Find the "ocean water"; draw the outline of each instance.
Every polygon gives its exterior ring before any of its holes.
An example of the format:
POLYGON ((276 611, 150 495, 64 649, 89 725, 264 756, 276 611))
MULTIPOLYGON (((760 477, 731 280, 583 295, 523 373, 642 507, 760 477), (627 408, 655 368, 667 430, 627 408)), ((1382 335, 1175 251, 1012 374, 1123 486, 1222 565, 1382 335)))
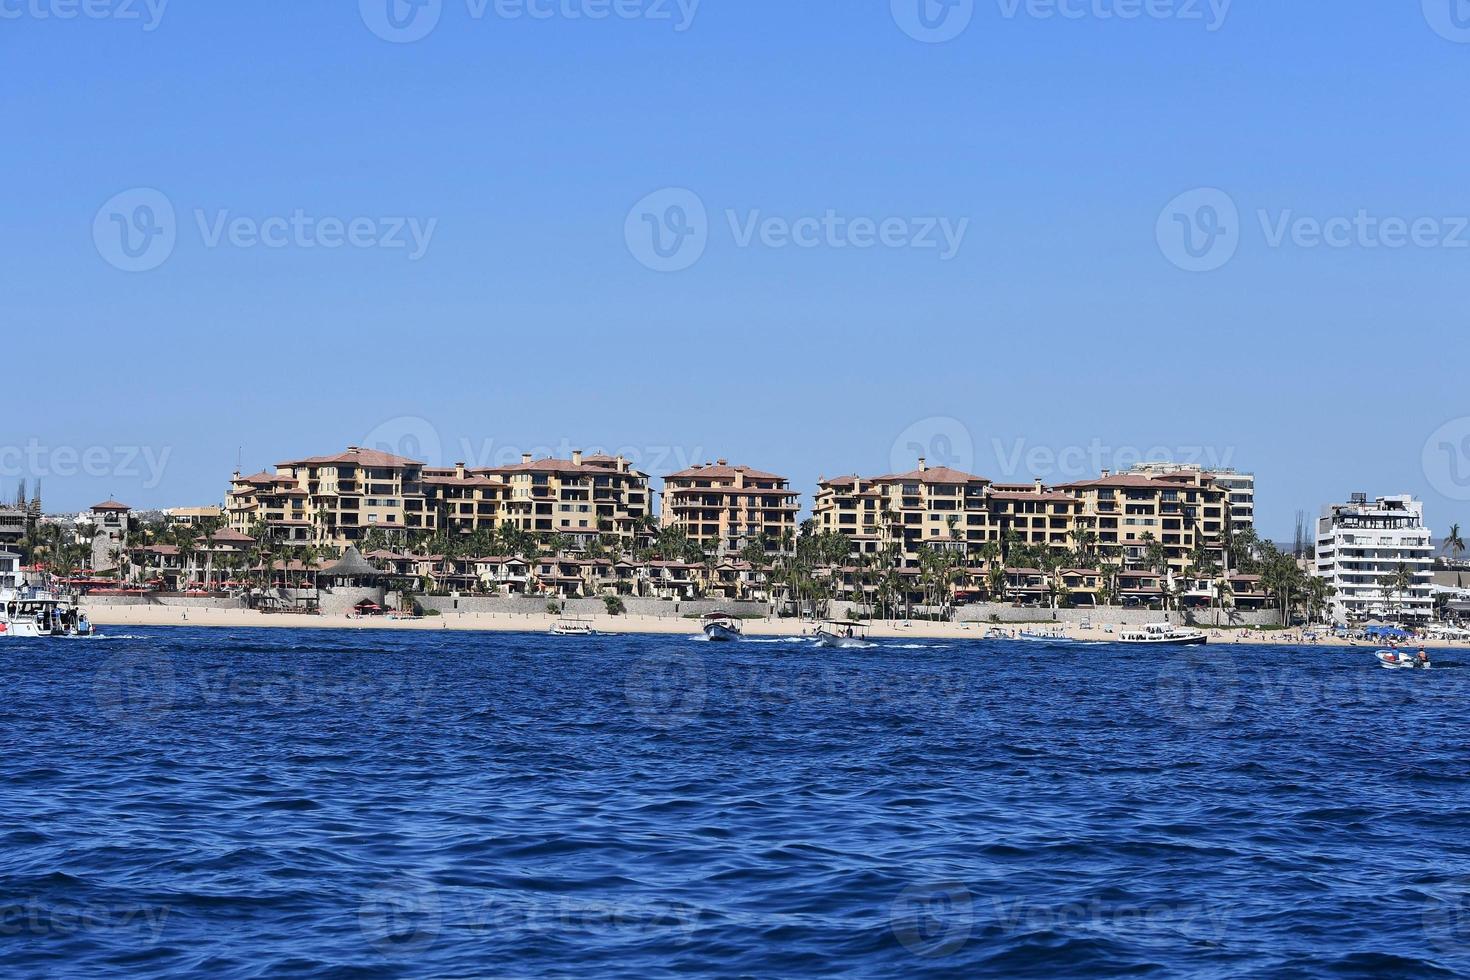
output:
POLYGON ((1470 670, 1449 654, 1429 673, 1380 671, 1369 653, 1228 646, 1139 654, 1111 645, 915 641, 827 651, 800 640, 714 644, 686 638, 168 629, 85 641, 0 641, 0 967, 5 975, 412 976, 1104 976, 1443 977, 1470 972, 1470 670))

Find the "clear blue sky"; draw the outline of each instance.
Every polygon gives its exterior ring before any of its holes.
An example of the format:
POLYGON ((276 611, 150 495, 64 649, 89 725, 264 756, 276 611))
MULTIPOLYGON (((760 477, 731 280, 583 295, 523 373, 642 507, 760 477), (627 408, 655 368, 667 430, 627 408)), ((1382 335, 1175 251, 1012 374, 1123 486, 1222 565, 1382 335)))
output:
POLYGON ((168 5, 152 31, 144 0, 129 5, 142 19, 56 17, 68 0, 4 0, 0 44, 4 61, 0 263, 9 424, 0 437, 0 496, 11 496, 16 476, 43 477, 47 510, 80 507, 112 494, 138 507, 218 502, 241 449, 246 469, 388 436, 438 444, 438 461, 577 446, 633 449, 654 470, 716 455, 789 474, 806 495, 820 474, 887 472, 913 441, 989 477, 1026 479, 1028 458, 1054 480, 1161 446, 1256 470, 1263 532, 1289 536, 1294 513, 1360 490, 1422 494, 1437 530, 1470 515, 1470 459, 1463 450, 1468 248, 1272 243, 1258 216, 1433 218, 1445 236, 1469 210, 1470 43, 1415 2, 1234 3, 1221 24, 1205 0, 1169 17, 1108 18, 1129 0, 1071 0, 1075 18, 978 0, 967 28, 946 43, 928 43, 904 4, 703 0, 688 23, 675 0, 617 0, 636 17, 574 18, 599 0, 558 0, 545 20, 444 0, 432 32, 410 44, 383 40, 385 1, 168 5), (740 237, 753 214, 793 221, 830 212, 921 233, 925 217, 968 222, 957 254, 912 247, 799 247, 740 237), (374 241, 400 218, 435 221, 426 248, 320 247, 293 231, 281 249, 211 237, 222 216, 259 223, 300 212, 311 218, 370 219, 374 241), (1185 272, 1167 238, 1170 200, 1198 188, 1220 188, 1239 211, 1233 257, 1212 272, 1185 272), (654 272, 636 241, 643 214, 671 222, 667 195, 629 216, 637 201, 668 187, 691 190, 707 212, 706 249, 687 269, 654 272), (132 188, 156 188, 175 211, 173 250, 150 272, 117 269, 111 213, 138 218, 136 195, 109 213, 103 204, 132 188), (1426 468, 1425 441, 1445 424, 1451 451, 1426 468))

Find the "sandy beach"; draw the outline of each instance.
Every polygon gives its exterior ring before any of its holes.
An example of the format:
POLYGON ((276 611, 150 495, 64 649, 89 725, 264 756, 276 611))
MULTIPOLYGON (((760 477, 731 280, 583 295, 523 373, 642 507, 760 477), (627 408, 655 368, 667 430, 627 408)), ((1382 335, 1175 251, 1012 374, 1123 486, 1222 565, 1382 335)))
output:
MULTIPOLYGON (((252 610, 144 605, 115 605, 87 602, 83 608, 98 627, 164 626, 373 630, 439 630, 546 633, 560 617, 548 614, 452 613, 412 620, 321 615, 268 614, 252 610)), ((1023 630, 1079 640, 1105 642, 1114 639, 1121 626, 1108 624, 1103 614, 1089 628, 1067 623, 1015 624, 908 622, 879 621, 871 624, 870 635, 875 638, 981 639, 994 628, 1015 635, 1023 630)), ((1374 649, 1382 645, 1370 642, 1351 642, 1323 636, 1314 641, 1303 637, 1302 630, 1204 629, 1211 644, 1243 643, 1335 646, 1374 649)), ((700 627, 696 620, 665 617, 599 615, 579 618, 589 622, 597 632, 613 634, 698 634, 700 627)), ((763 637, 798 636, 809 630, 808 624, 788 619, 752 619, 743 621, 746 635, 763 637)), ((1470 644, 1436 641, 1427 645, 1438 648, 1470 648, 1470 644)))

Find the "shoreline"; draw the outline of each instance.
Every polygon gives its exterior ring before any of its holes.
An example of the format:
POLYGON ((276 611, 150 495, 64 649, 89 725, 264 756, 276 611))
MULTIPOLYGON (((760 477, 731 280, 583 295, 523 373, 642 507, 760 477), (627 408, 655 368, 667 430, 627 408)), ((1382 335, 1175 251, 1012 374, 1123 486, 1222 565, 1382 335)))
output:
MULTIPOLYGON (((202 607, 175 607, 84 603, 83 611, 97 627, 172 627, 487 632, 548 633, 553 624, 565 617, 545 613, 527 614, 461 612, 410 620, 322 615, 275 614, 245 609, 202 607)), ((1114 625, 1110 634, 1101 622, 1088 629, 1069 623, 1008 624, 933 622, 918 620, 905 625, 891 620, 871 623, 869 633, 875 639, 981 640, 994 627, 1016 635, 1025 629, 1073 640, 1111 643, 1123 627, 1114 625)), ((1332 647, 1367 650, 1384 649, 1384 644, 1348 641, 1330 637, 1304 641, 1299 630, 1220 629, 1199 627, 1209 637, 1209 645, 1279 645, 1332 647)), ((600 633, 620 635, 699 635, 699 620, 648 616, 600 614, 576 617, 600 633)), ((802 637, 809 622, 786 619, 743 619, 745 635, 764 638, 802 637)), ((1470 645, 1441 640, 1424 644, 1426 649, 1470 649, 1470 645)), ((1412 642, 1403 648, 1418 648, 1412 642)))

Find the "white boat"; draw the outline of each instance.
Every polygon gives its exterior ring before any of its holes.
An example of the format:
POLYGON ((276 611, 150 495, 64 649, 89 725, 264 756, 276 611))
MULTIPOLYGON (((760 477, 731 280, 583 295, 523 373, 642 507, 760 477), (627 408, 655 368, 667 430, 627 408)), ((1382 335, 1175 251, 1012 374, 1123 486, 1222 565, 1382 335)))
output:
POLYGON ((717 642, 733 642, 743 639, 743 631, 740 621, 726 614, 720 613, 713 613, 704 617, 703 632, 710 641, 717 642))
POLYGON ((1421 661, 1417 656, 1406 651, 1386 650, 1380 650, 1375 653, 1375 658, 1381 667, 1392 670, 1405 669, 1431 669, 1432 665, 1426 654, 1425 659, 1421 661))
POLYGON ((590 621, 578 619, 562 619, 555 622, 550 629, 550 634, 560 636, 598 636, 590 621))
POLYGON ((1118 634, 1118 642, 1127 644, 1146 645, 1182 646, 1204 645, 1207 643, 1207 636, 1198 630, 1179 628, 1167 623, 1146 624, 1140 628, 1132 628, 1124 630, 1118 634))
POLYGON ((865 648, 873 645, 869 637, 869 627, 863 623, 851 621, 825 621, 816 625, 811 634, 815 640, 817 646, 836 648, 865 648))
POLYGON ((86 616, 79 608, 75 599, 38 588, 26 588, 0 590, 0 637, 36 638, 45 637, 89 636, 95 631, 86 616))

